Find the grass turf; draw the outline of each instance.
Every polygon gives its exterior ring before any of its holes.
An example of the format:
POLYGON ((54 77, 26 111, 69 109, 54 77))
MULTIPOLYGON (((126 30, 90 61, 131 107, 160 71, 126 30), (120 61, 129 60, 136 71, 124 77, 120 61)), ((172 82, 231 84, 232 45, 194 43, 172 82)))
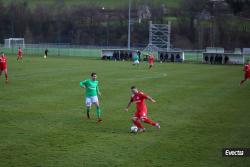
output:
POLYGON ((222 147, 250 147, 250 135, 249 130, 250 126, 249 97, 250 85, 249 81, 242 87, 238 86, 243 74, 241 66, 204 65, 200 64, 157 64, 150 71, 145 63, 137 67, 132 66, 130 62, 119 62, 84 59, 80 57, 50 57, 46 59, 39 57, 24 57, 24 62, 17 62, 14 56, 8 56, 9 84, 5 84, 3 74, 0 80, 0 166, 34 166, 38 167, 73 166, 154 166, 195 166, 199 167, 246 166, 250 163, 250 158, 228 158, 222 157, 222 147), (129 99, 131 84, 136 86, 156 99, 155 105, 148 102, 149 117, 161 123, 161 129, 146 125, 147 132, 135 135, 129 133, 130 119, 135 107, 133 106, 128 113, 123 112, 129 99), (85 112, 83 91, 79 86, 79 81, 88 78, 92 71, 97 72, 102 97, 100 99, 104 122, 100 124, 96 124, 96 116, 93 108, 91 112, 91 120, 85 119, 85 112))

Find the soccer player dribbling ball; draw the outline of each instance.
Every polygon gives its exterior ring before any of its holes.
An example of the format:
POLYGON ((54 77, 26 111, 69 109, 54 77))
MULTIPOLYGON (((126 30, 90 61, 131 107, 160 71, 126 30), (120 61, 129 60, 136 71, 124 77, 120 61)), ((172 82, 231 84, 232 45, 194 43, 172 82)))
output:
POLYGON ((20 59, 22 59, 22 50, 20 46, 18 50, 17 61, 20 59))
POLYGON ((149 54, 148 60, 149 62, 149 69, 153 67, 154 63, 154 55, 153 54, 149 54))
POLYGON ((242 81, 241 79, 240 85, 242 85, 246 80, 250 78, 250 60, 248 60, 248 64, 245 64, 244 69, 243 67, 243 71, 245 71, 244 79, 242 81))
POLYGON ((99 87, 97 79, 97 74, 95 73, 91 73, 91 79, 83 80, 85 81, 80 81, 80 87, 86 89, 85 93, 86 97, 86 101, 85 101, 87 113, 87 118, 90 119, 90 115, 89 114, 91 107, 92 104, 95 104, 96 108, 96 112, 98 120, 97 122, 102 122, 101 116, 100 103, 99 105, 98 95, 100 96, 101 94, 99 90, 99 87))
POLYGON ((8 78, 7 65, 7 58, 4 53, 1 53, 0 60, 0 77, 2 73, 2 71, 4 71, 6 80, 6 84, 8 82, 8 78))
POLYGON ((158 123, 153 122, 152 120, 148 118, 147 113, 147 107, 145 103, 145 100, 149 100, 153 103, 157 102, 151 97, 138 90, 135 86, 132 86, 131 89, 132 95, 130 100, 126 108, 125 107, 125 112, 127 112, 132 103, 135 103, 136 105, 136 111, 133 116, 132 119, 133 124, 138 127, 140 133, 145 131, 145 127, 141 124, 141 121, 156 127, 159 128, 160 128, 160 124, 158 123))

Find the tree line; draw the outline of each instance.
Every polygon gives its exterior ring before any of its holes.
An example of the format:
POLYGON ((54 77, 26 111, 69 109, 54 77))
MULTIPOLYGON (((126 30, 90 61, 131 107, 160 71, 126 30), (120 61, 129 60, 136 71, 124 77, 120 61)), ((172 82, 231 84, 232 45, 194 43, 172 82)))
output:
MULTIPOLYGON (((95 5, 68 5, 63 1, 56 0, 53 4, 38 3, 32 7, 29 6, 27 1, 13 1, 7 4, 0 1, 0 39, 15 37, 24 37, 27 43, 63 43, 85 45, 118 46, 127 46, 128 24, 128 7, 113 9, 106 8, 95 5)), ((131 31, 131 46, 143 47, 148 44, 149 30, 149 22, 164 24, 171 20, 171 41, 172 47, 178 48, 195 49, 202 49, 208 46, 218 46, 226 48, 245 47, 250 47, 250 17, 250 4, 244 1, 230 0, 220 2, 204 0, 185 0, 177 7, 168 8, 168 6, 161 4, 156 5, 149 2, 145 4, 132 4, 131 15, 132 20, 131 31)))

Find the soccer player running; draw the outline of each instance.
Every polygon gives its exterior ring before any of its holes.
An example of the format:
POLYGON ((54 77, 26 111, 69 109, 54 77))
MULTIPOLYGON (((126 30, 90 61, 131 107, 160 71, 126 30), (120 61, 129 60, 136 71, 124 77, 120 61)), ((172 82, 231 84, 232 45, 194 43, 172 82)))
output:
POLYGON ((133 65, 139 65, 139 57, 138 53, 134 53, 132 58, 133 62, 133 65))
POLYGON ((145 103, 145 100, 149 100, 153 103, 157 102, 151 97, 138 90, 135 86, 132 86, 131 89, 132 94, 131 98, 126 108, 125 107, 125 111, 126 113, 133 102, 134 104, 135 102, 137 111, 135 112, 133 118, 132 116, 132 121, 134 125, 138 127, 140 133, 145 131, 145 127, 142 125, 140 121, 147 123, 158 128, 160 128, 160 124, 158 123, 153 122, 152 120, 148 118, 147 113, 147 107, 145 103))
POLYGON ((149 62, 149 69, 153 67, 154 63, 154 55, 153 54, 149 54, 148 60, 149 62))
POLYGON ((7 58, 3 52, 2 51, 0 58, 0 75, 1 77, 2 71, 4 71, 6 80, 6 84, 8 82, 8 78, 7 65, 7 58))
POLYGON ((45 52, 44 58, 47 58, 48 54, 48 49, 46 47, 45 52))
POLYGON ((250 78, 250 61, 249 59, 248 64, 245 64, 243 70, 244 71, 245 71, 244 79, 242 81, 241 79, 240 85, 242 85, 246 80, 250 78))
POLYGON ((20 59, 22 59, 22 50, 20 46, 18 50, 17 61, 20 59))
POLYGON ((86 92, 86 100, 85 102, 87 110, 87 118, 90 119, 90 115, 89 114, 91 107, 92 103, 95 104, 96 108, 96 112, 98 120, 98 122, 102 122, 101 116, 100 103, 99 105, 98 95, 101 96, 101 94, 99 90, 98 81, 96 80, 97 78, 97 74, 93 72, 92 74, 91 72, 91 79, 83 80, 85 81, 80 81, 80 87, 86 89, 85 94, 86 92))

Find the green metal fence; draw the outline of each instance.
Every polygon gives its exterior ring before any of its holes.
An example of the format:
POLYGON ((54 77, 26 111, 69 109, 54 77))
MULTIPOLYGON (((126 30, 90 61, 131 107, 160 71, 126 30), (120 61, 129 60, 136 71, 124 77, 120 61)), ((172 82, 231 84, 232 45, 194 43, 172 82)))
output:
MULTIPOLYGON (((105 47, 97 47, 89 46, 81 47, 83 46, 62 45, 58 45, 52 44, 54 45, 46 44, 26 44, 25 48, 23 48, 23 55, 39 56, 43 56, 46 48, 48 49, 48 56, 80 56, 85 57, 96 58, 101 57, 101 50, 104 49, 108 49, 105 47)), ((190 62, 198 62, 196 63, 202 62, 202 51, 200 50, 186 50, 188 51, 184 51, 185 57, 185 61, 190 62)), ((11 48, 1 48, 1 49, 4 53, 13 55, 17 55, 18 47, 13 47, 11 48)), ((133 49, 138 50, 138 47, 133 49)), ((158 52, 153 53, 156 55, 157 53, 158 52)), ((112 48, 116 48, 114 47, 109 47, 112 48)))
POLYGON ((250 54, 245 54, 244 56, 245 62, 250 61, 250 54))
MULTIPOLYGON (((25 46, 27 47, 23 48, 23 54, 26 55, 43 56, 46 48, 48 49, 48 56, 74 56, 93 57, 100 57, 101 52, 101 48, 91 48, 69 47, 29 47, 25 46)), ((19 47, 15 47, 11 48, 3 48, 0 50, 6 53, 6 54, 10 54, 14 55, 17 54, 18 48, 19 47)))
MULTIPOLYGON (((101 50, 103 49, 107 49, 107 47, 89 46, 70 45, 68 44, 25 44, 25 48, 23 48, 23 55, 42 56, 43 56, 46 48, 48 49, 48 56, 79 56, 91 58, 101 58, 101 50)), ((202 55, 204 51, 202 50, 184 50, 185 60, 185 62, 200 63, 202 62, 203 57, 202 55)), ((7 54, 16 55, 18 50, 18 47, 7 48, 1 47, 0 51, 2 51, 6 53, 7 54)), ((246 54, 245 57, 245 61, 250 60, 250 54, 246 54)), ((117 48, 117 47, 109 47, 109 49, 113 48, 117 48)), ((138 50, 138 48, 133 48, 134 50, 138 50)), ((121 50, 122 48, 123 47, 119 47, 121 50)), ((141 50, 140 47, 139 50, 141 50)))
POLYGON ((203 58, 202 53, 203 55, 203 50, 184 50, 185 60, 187 62, 194 62, 201 63, 203 58))

